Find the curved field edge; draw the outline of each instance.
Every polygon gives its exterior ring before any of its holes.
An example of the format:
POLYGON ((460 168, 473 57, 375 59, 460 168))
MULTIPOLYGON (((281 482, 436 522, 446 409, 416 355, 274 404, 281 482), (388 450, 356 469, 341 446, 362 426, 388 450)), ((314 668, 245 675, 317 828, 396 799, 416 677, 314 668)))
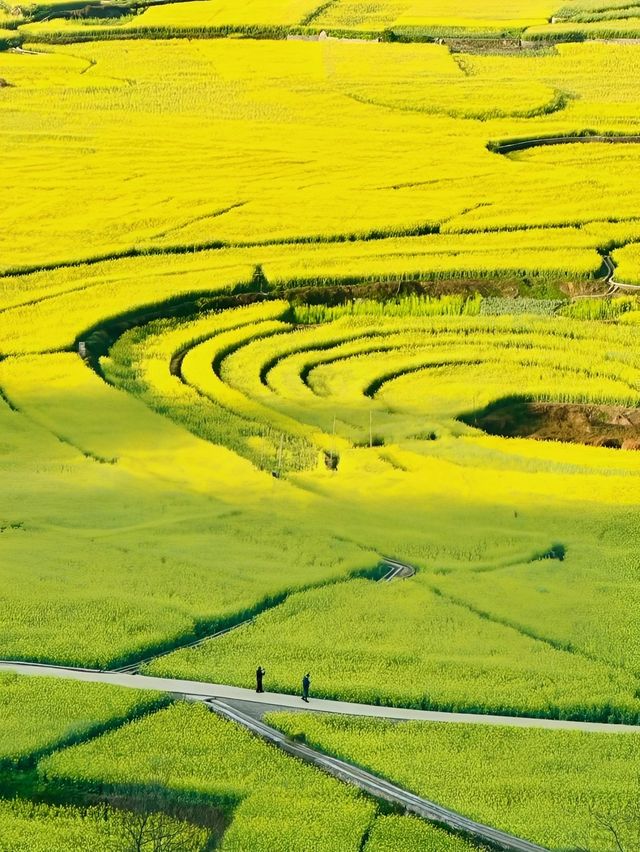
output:
MULTIPOLYGON (((82 368, 80 364, 78 362, 78 370, 82 370, 82 368)), ((72 356, 66 356, 70 359, 71 359, 72 356)), ((590 333, 592 333, 591 330, 590 333)), ((115 401, 115 396, 114 399, 115 401)))

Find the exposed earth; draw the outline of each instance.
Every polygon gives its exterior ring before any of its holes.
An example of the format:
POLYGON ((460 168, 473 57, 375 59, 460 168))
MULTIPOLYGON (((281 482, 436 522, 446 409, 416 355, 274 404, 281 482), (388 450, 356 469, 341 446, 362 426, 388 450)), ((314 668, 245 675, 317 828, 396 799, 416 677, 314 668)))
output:
POLYGON ((481 411, 462 417, 465 422, 482 429, 489 434, 510 437, 526 437, 541 440, 551 440, 633 450, 640 450, 640 409, 617 406, 541 402, 518 399, 503 399, 481 411))

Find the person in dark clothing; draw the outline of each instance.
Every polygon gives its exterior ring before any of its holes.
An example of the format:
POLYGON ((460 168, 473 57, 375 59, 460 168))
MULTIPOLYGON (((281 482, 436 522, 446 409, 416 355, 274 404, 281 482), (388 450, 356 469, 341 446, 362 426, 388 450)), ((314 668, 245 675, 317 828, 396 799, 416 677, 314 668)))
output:
POLYGON ((309 697, 308 699, 309 694, 310 684, 310 674, 306 673, 302 680, 302 700, 308 703, 309 697))
POLYGON ((263 684, 263 678, 266 673, 262 666, 259 666, 256 671, 256 693, 264 693, 263 684))

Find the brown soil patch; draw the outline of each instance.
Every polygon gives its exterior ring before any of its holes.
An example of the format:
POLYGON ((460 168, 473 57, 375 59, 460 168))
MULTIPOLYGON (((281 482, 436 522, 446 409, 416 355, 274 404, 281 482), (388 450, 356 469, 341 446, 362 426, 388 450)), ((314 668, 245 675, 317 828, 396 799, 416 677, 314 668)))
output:
POLYGON ((628 408, 620 406, 553 403, 509 399, 497 402, 483 411, 463 417, 464 422, 482 429, 489 434, 511 437, 525 437, 541 440, 551 440, 633 450, 640 450, 640 408, 628 408))

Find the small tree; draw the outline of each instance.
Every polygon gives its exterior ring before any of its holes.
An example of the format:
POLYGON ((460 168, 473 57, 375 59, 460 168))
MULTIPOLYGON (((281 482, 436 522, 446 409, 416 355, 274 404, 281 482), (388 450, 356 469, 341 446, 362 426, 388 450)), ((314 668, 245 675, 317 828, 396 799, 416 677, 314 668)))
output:
POLYGON ((601 807, 592 804, 589 809, 591 820, 591 831, 587 845, 581 847, 580 852, 590 852, 594 849, 616 852, 638 852, 640 848, 640 778, 639 776, 637 788, 628 801, 615 806, 601 807))
POLYGON ((121 801, 121 807, 111 815, 110 824, 109 852, 204 852, 209 846, 209 832, 202 827, 182 819, 178 819, 161 810, 151 811, 140 807, 140 800, 127 802, 121 801))
POLYGON ((206 852, 215 848, 228 823, 228 817, 221 809, 209 802, 189 800, 172 793, 166 785, 160 785, 149 790, 141 790, 137 788, 124 788, 101 796, 100 801, 108 807, 108 818, 106 822, 107 840, 105 847, 106 852, 206 852))
POLYGON ((261 265, 259 263, 255 268, 252 277, 252 290, 255 292, 263 293, 267 290, 269 285, 268 280, 261 265))

